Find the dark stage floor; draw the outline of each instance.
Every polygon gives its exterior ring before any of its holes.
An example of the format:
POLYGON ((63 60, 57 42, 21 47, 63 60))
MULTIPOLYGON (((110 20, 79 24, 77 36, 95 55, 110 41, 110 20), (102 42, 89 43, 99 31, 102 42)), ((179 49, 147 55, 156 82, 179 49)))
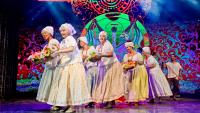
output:
MULTIPOLYGON (((83 107, 77 107, 76 109, 76 113, 200 113, 200 100, 196 99, 192 99, 180 98, 176 101, 169 101, 165 100, 160 104, 150 104, 144 103, 143 105, 135 106, 128 106, 127 104, 123 103, 117 103, 114 109, 103 109, 98 107, 96 108, 91 109, 86 109, 83 107)), ((37 102, 33 99, 26 99, 20 100, 22 99, 18 100, 6 101, 1 101, 0 106, 0 112, 3 113, 11 113, 15 112, 16 113, 48 113, 50 108, 50 106, 44 103, 37 102)), ((54 112, 57 113, 61 113, 59 112, 54 112)))

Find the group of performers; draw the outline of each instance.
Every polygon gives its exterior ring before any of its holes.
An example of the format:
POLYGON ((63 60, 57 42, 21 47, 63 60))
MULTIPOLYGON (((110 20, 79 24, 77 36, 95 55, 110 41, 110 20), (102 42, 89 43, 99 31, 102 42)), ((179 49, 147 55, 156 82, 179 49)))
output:
POLYGON ((99 38, 100 44, 96 48, 93 46, 89 46, 88 42, 86 37, 79 37, 77 42, 73 36, 76 32, 73 26, 69 23, 65 23, 60 26, 59 30, 63 38, 63 39, 60 43, 53 37, 54 33, 53 27, 49 26, 45 27, 41 32, 43 37, 48 43, 44 48, 48 47, 52 49, 52 59, 45 62, 45 67, 40 83, 38 91, 36 100, 52 105, 51 110, 58 110, 64 112, 75 112, 74 106, 81 105, 87 105, 84 107, 94 107, 98 103, 102 104, 104 108, 111 108, 115 105, 115 101, 121 97, 125 97, 126 101, 130 104, 134 104, 135 105, 141 102, 147 102, 154 103, 154 99, 167 96, 172 96, 175 100, 175 94, 177 94, 179 89, 178 82, 179 73, 182 67, 180 65, 175 59, 175 56, 172 57, 172 62, 169 62, 165 65, 168 69, 168 74, 166 79, 166 77, 163 73, 157 61, 152 55, 149 47, 143 47, 143 51, 142 54, 138 52, 134 49, 134 44, 130 41, 126 42, 125 46, 127 50, 127 54, 124 55, 123 61, 121 64, 115 54, 112 44, 107 40, 107 34, 104 30, 99 33, 99 38), (173 90, 171 91, 169 83, 167 80, 168 77, 171 84, 174 85, 173 90), (95 54, 93 60, 89 60, 90 54, 95 54), (124 65, 130 64, 132 63, 134 65, 127 65, 130 67, 125 69, 124 65))

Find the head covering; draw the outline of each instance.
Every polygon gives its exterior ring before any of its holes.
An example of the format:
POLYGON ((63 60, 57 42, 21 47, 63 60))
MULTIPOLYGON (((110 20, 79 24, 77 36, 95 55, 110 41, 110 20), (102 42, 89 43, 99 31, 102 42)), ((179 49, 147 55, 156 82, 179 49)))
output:
POLYGON ((68 29, 70 33, 70 35, 72 35, 76 34, 76 31, 72 25, 68 23, 65 23, 61 25, 59 29, 61 30, 62 29, 68 29))
POLYGON ((52 26, 46 26, 43 30, 42 28, 41 34, 45 32, 47 32, 51 34, 53 37, 54 31, 54 30, 52 26))
POLYGON ((148 47, 143 47, 142 50, 146 53, 150 54, 151 52, 150 48, 148 47))
POLYGON ((87 39, 84 35, 84 37, 79 37, 79 41, 85 42, 87 45, 88 43, 87 39))
POLYGON ((107 32, 103 31, 102 30, 99 34, 99 38, 100 40, 100 36, 103 35, 105 36, 105 39, 107 39, 107 32))
POLYGON ((133 42, 126 42, 125 45, 125 47, 134 47, 134 46, 133 42))

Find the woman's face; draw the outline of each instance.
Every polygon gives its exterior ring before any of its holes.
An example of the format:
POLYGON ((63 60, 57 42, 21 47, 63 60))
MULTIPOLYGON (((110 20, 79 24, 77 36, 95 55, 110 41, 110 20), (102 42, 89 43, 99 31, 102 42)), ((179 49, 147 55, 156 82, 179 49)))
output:
POLYGON ((142 50, 142 55, 147 56, 147 53, 143 51, 142 50))
POLYGON ((61 30, 60 28, 60 32, 63 38, 65 38, 70 35, 70 33, 68 29, 66 29, 62 28, 61 30))
POLYGON ((44 39, 45 40, 49 40, 51 36, 51 34, 47 32, 43 32, 42 35, 44 39))
POLYGON ((86 43, 82 41, 80 41, 80 46, 83 47, 87 44, 86 43))
POLYGON ((132 53, 130 52, 134 49, 130 46, 129 46, 127 47, 126 48, 128 53, 132 53))
POLYGON ((106 40, 106 35, 100 35, 99 40, 102 45, 106 40))

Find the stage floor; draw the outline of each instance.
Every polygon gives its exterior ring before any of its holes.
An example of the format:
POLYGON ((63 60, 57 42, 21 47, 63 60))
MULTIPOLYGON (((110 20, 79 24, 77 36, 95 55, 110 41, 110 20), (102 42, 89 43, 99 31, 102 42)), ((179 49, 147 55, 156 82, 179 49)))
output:
MULTIPOLYGON (((76 109, 76 113, 200 113, 200 100, 194 99, 186 99, 180 98, 176 101, 170 101, 164 100, 161 104, 155 103, 157 104, 152 104, 144 103, 143 105, 135 106, 130 106, 125 103, 117 103, 114 109, 105 109, 97 107, 98 108, 90 108, 86 109, 83 107, 77 107, 76 109)), ((38 102, 33 99, 25 99, 23 100, 19 100, 5 101, 1 101, 0 104, 0 112, 3 113, 14 113, 12 112, 19 113, 48 113, 50 108, 50 106, 44 103, 42 103, 38 102)), ((52 112, 55 113, 62 113, 60 112, 52 112)))

